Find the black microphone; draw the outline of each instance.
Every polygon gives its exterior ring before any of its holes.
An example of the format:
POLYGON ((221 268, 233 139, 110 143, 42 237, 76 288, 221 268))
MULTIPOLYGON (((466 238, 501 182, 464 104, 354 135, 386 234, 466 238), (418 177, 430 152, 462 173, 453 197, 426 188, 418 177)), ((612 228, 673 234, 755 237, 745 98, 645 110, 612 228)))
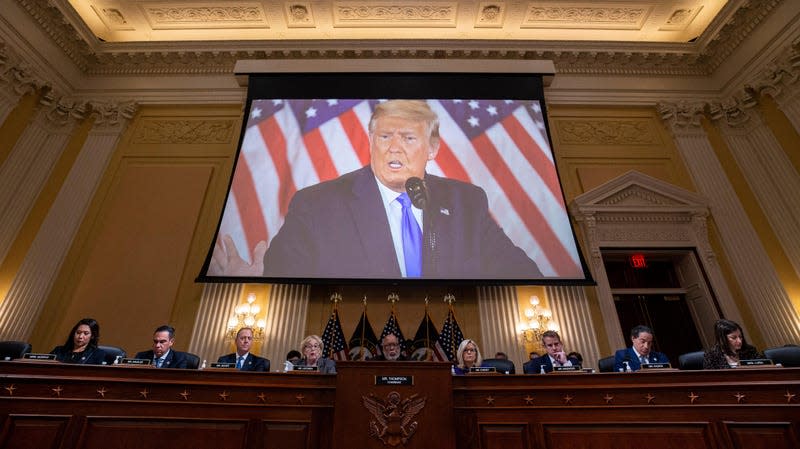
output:
POLYGON ((409 177, 405 184, 406 191, 413 205, 419 209, 425 209, 427 202, 427 191, 425 183, 423 180, 417 177, 409 177))

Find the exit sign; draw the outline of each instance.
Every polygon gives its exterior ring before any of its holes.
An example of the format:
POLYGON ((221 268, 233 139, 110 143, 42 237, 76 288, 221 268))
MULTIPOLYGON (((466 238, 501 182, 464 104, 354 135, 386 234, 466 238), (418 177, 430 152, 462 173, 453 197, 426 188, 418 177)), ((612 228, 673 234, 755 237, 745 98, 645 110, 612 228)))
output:
POLYGON ((629 258, 631 266, 638 269, 642 268, 646 268, 647 265, 646 262, 645 256, 642 254, 632 254, 629 258))

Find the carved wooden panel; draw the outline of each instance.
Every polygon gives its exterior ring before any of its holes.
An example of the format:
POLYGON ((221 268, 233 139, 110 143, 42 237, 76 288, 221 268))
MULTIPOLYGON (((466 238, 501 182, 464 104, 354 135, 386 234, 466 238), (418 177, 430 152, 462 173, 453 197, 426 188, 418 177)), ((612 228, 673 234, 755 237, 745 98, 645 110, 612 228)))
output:
POLYGON ((113 447, 190 448, 244 449, 246 440, 246 420, 199 419, 178 419, 165 416, 142 418, 88 418, 86 425, 81 433, 81 438, 76 447, 80 449, 109 449, 109 442, 113 441, 113 447))
POLYGON ((670 449, 674 448, 689 449, 705 449, 713 446, 709 423, 649 423, 645 424, 629 423, 600 423, 596 424, 584 424, 566 425, 562 424, 544 425, 544 436, 547 449, 572 449, 586 446, 589 441, 593 449, 633 449, 643 447, 650 449, 670 449))
POLYGON ((263 421, 263 435, 262 444, 258 446, 267 449, 285 449, 304 448, 309 447, 309 423, 305 422, 281 422, 263 421))
POLYGON ((798 441, 797 428, 798 424, 796 421, 793 428, 792 423, 787 422, 781 423, 767 423, 763 422, 749 423, 725 422, 724 424, 731 442, 731 447, 735 449, 769 448, 772 449, 797 449, 796 442, 798 441))
POLYGON ((0 448, 9 449, 57 449, 65 435, 65 430, 70 417, 66 416, 32 415, 9 415, 3 424, 0 434, 0 448))
POLYGON ((502 424, 485 424, 480 426, 481 444, 481 449, 525 449, 530 447, 528 436, 529 432, 527 423, 515 424, 516 423, 502 424))

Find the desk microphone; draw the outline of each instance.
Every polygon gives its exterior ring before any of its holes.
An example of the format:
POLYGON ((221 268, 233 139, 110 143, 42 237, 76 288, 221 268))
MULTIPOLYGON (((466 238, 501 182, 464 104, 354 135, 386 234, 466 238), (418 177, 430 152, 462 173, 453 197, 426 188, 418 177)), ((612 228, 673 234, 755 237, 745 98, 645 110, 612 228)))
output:
POLYGON ((427 188, 425 181, 417 177, 411 177, 406 180, 405 187, 406 191, 413 205, 419 209, 424 211, 423 219, 425 223, 425 230, 424 243, 426 251, 428 255, 423 261, 424 267, 423 269, 427 276, 434 276, 438 271, 437 237, 432 214, 425 208, 429 206, 427 188))
POLYGON ((427 191, 425 183, 423 180, 417 177, 409 177, 405 184, 405 188, 410 199, 413 205, 419 209, 425 210, 427 202, 427 191))

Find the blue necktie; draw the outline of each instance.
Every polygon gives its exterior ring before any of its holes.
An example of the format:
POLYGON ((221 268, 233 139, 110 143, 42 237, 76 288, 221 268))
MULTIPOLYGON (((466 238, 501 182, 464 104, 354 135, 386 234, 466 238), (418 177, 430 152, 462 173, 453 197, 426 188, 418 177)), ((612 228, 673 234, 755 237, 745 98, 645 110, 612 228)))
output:
POLYGON ((422 257, 421 248, 422 234, 419 225, 414 216, 410 199, 406 193, 403 193, 397 197, 397 201, 402 205, 402 239, 406 273, 406 277, 421 277, 422 273, 422 257))
POLYGON ((244 356, 239 356, 237 361, 236 368, 240 370, 242 369, 243 364, 244 356))

